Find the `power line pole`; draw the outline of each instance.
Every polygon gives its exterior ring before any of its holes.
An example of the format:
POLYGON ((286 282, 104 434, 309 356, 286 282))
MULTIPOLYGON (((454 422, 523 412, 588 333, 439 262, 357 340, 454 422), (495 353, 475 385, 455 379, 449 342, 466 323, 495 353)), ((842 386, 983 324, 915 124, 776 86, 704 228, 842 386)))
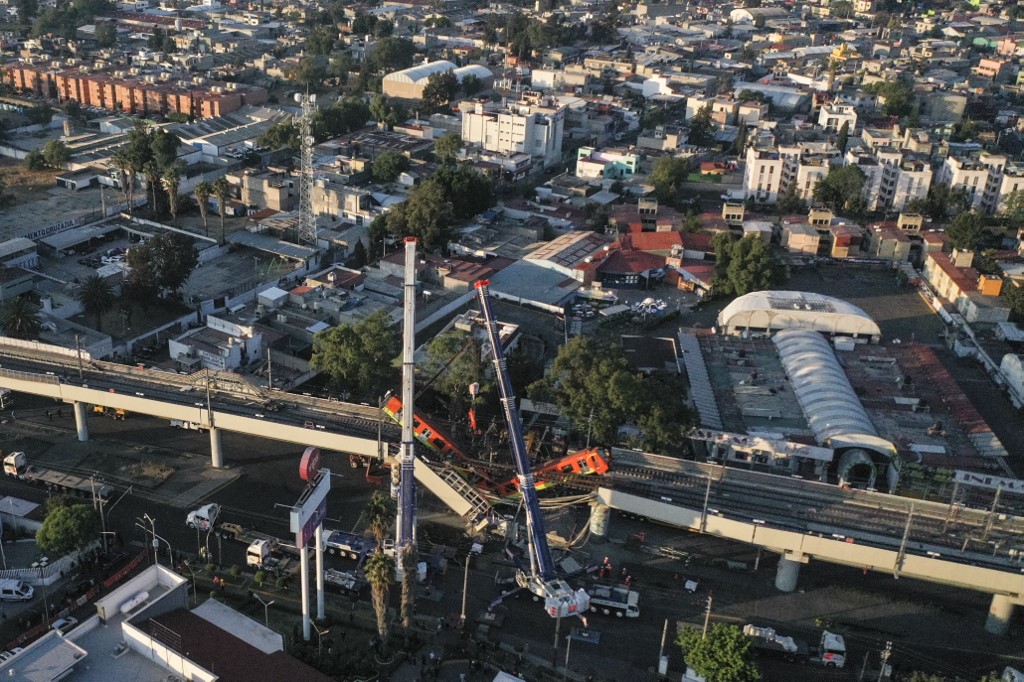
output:
POLYGON ((308 246, 315 249, 317 245, 316 223, 312 205, 313 177, 312 160, 313 150, 312 119, 316 109, 316 96, 308 93, 295 93, 295 101, 301 105, 302 115, 299 122, 300 148, 299 216, 298 231, 298 241, 301 245, 308 246))
POLYGON ((881 653, 881 668, 879 672, 878 681, 876 682, 880 682, 884 679, 888 661, 892 652, 892 641, 887 641, 884 649, 881 653))

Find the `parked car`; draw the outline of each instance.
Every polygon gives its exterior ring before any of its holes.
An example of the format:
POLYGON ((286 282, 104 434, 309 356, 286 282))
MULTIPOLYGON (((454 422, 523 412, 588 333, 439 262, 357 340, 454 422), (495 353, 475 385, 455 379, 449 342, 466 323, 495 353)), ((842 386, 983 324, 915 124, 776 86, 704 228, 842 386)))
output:
POLYGON ((78 625, 79 621, 75 617, 67 616, 69 617, 58 619, 51 624, 52 629, 58 632, 59 635, 64 636, 78 625))

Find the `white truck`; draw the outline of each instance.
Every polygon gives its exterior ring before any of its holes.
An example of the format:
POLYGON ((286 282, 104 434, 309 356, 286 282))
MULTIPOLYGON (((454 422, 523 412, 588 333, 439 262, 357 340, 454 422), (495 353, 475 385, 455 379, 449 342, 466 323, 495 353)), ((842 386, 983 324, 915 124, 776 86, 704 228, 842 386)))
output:
POLYGON ((846 648, 844 639, 841 635, 824 630, 816 647, 809 647, 805 641, 778 633, 772 627, 760 627, 748 624, 743 629, 744 634, 752 638, 755 651, 760 654, 778 657, 791 661, 806 661, 832 668, 844 668, 846 660, 846 648))
POLYGON ((172 419, 170 422, 170 427, 179 428, 187 430, 194 430, 202 432, 206 431, 207 427, 201 423, 176 419, 172 419))
POLYGON ((602 585, 596 585, 586 590, 590 596, 590 611, 607 615, 613 615, 619 618, 625 617, 632 618, 639 617, 640 613, 638 604, 639 600, 639 593, 622 587, 602 585))
POLYGON ((262 570, 270 572, 275 575, 283 575, 293 569, 293 561, 291 557, 282 556, 278 553, 279 547, 269 540, 263 539, 258 539, 249 544, 246 551, 246 562, 248 566, 252 566, 262 570))
POLYGON ((34 595, 34 588, 20 580, 14 579, 0 579, 0 600, 5 601, 26 601, 31 599, 34 595))
POLYGON ((213 530, 220 515, 220 506, 215 503, 209 503, 197 509, 190 512, 186 518, 186 525, 190 528, 208 531, 213 530))

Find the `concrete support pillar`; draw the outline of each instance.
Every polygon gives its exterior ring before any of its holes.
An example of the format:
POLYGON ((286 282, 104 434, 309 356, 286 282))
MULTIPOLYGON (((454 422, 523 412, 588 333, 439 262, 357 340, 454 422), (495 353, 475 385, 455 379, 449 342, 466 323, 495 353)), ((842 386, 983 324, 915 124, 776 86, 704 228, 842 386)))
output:
POLYGON ((316 527, 315 536, 316 550, 315 548, 316 566, 317 604, 317 620, 322 622, 325 618, 325 594, 324 571, 323 542, 323 526, 321 524, 316 527))
POLYGON ((74 413, 76 424, 78 440, 82 442, 88 441, 89 437, 87 421, 87 417, 86 404, 76 400, 73 404, 74 413))
POLYGON ((611 514, 611 510, 609 506, 598 501, 591 502, 590 530, 591 534, 597 537, 606 538, 611 514))
MULTIPOLYGON (((310 641, 311 637, 310 602, 309 595, 309 558, 308 546, 299 546, 300 560, 301 603, 303 637, 304 641, 310 641)), ((301 534, 296 534, 297 539, 301 541, 301 534)))
POLYGON ((988 633, 999 636, 1004 636, 1008 631, 1011 619, 1013 615, 1016 605, 1012 597, 997 594, 992 597, 989 613, 986 620, 985 629, 988 633))
POLYGON ((783 555, 778 564, 775 585, 778 590, 785 592, 791 592, 796 589, 801 565, 800 560, 789 558, 783 555))
POLYGON ((211 449, 211 464, 213 468, 223 468, 224 464, 221 434, 218 428, 210 426, 209 432, 211 449))

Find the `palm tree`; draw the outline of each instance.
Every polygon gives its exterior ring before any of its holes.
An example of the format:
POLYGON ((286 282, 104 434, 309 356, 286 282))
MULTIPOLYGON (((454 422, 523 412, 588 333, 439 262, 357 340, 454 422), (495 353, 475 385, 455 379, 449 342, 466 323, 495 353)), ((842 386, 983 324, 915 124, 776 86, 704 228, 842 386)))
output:
POLYGON ((113 307, 115 300, 113 288, 106 279, 97 274, 93 274, 86 279, 77 293, 76 298, 82 305, 86 312, 95 317, 97 331, 101 330, 102 315, 113 307))
POLYGON ((400 558, 402 569, 401 619, 404 628, 410 628, 415 598, 415 587, 417 551, 415 545, 411 543, 405 547, 401 548, 400 558))
POLYGON ((201 181, 196 186, 193 191, 203 222, 206 236, 209 236, 208 223, 208 198, 214 194, 213 186, 208 181, 201 181))
POLYGON ((376 614, 378 634, 382 643, 382 647, 386 645, 388 631, 387 614, 388 599, 391 582, 394 578, 395 564, 394 558, 386 554, 379 548, 366 560, 364 567, 364 573, 371 586, 373 606, 376 614))
POLYGON ((37 339, 42 329, 42 324, 39 314, 39 306, 26 296, 18 296, 4 303, 0 309, 0 326, 5 334, 12 338, 28 340, 37 339))
POLYGON ((364 510, 370 530, 377 544, 377 549, 383 549, 385 540, 396 515, 394 503, 391 498, 379 492, 373 493, 364 510))
POLYGON ((225 242, 225 225, 226 203, 231 193, 231 187, 226 178, 222 176, 216 179, 212 185, 213 193, 218 199, 218 206, 220 214, 221 232, 219 243, 222 246, 225 242))
POLYGON ((121 149, 112 156, 112 163, 118 170, 118 179, 128 212, 131 214, 134 189, 134 173, 131 160, 124 149, 121 149))
POLYGON ((150 212, 152 217, 155 218, 158 210, 157 201, 157 192, 161 181, 162 173, 160 168, 154 160, 148 160, 143 166, 142 171, 146 178, 147 184, 151 197, 150 212))
POLYGON ((181 175, 181 167, 177 164, 173 164, 165 169, 161 179, 161 183, 168 196, 168 207, 172 217, 172 225, 176 226, 176 218, 179 205, 178 196, 178 190, 180 185, 181 175))

